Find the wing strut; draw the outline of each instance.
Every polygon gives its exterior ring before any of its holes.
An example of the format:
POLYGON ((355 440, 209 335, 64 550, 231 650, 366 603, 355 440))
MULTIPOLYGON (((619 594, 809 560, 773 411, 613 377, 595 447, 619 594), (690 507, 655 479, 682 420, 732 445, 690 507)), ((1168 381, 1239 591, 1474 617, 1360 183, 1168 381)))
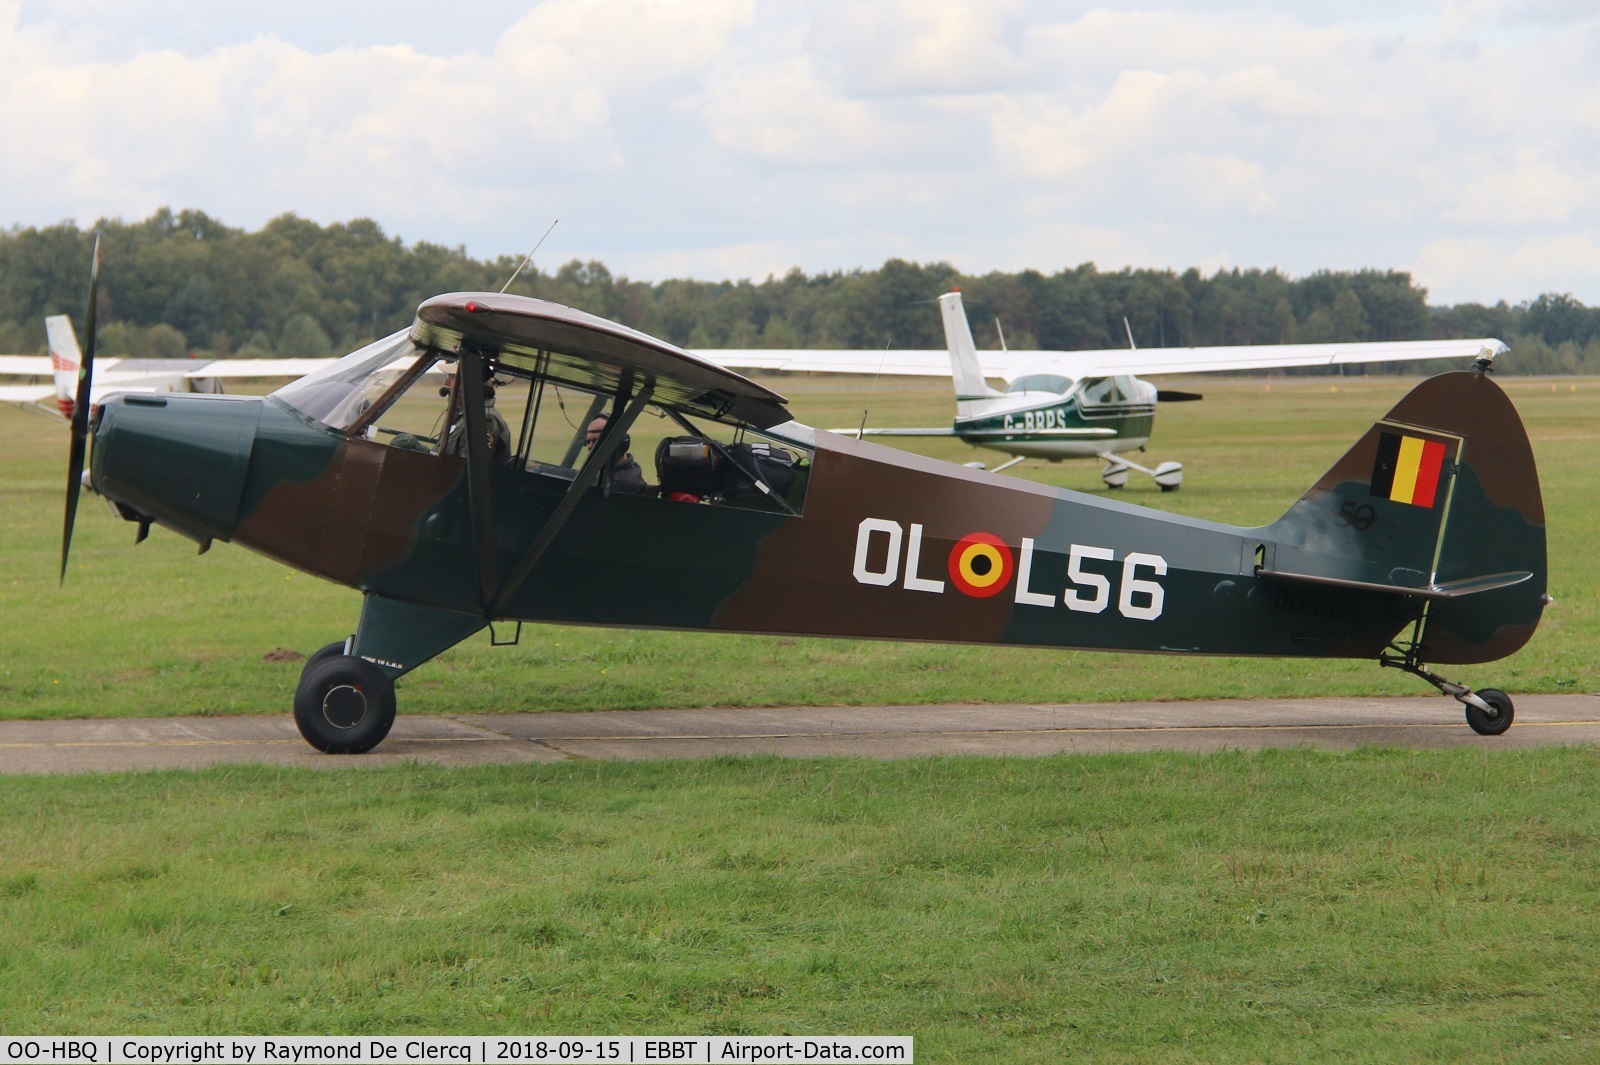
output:
POLYGON ((560 465, 571 469, 581 452, 586 441, 587 426, 601 414, 607 400, 606 396, 597 394, 592 401, 583 418, 579 422, 560 465))
POLYGON ((487 607, 494 596, 496 584, 496 550, 494 526, 492 472, 484 379, 485 356, 480 352, 462 351, 458 382, 463 391, 467 461, 468 486, 480 585, 480 603, 487 607))
MULTIPOLYGON (((610 464, 623 438, 653 394, 655 378, 647 378, 644 384, 628 403, 621 415, 610 419, 600 439, 585 461, 560 502, 509 578, 490 602, 487 611, 489 617, 500 617, 508 601, 518 592, 580 502, 588 488, 596 483, 601 473, 610 464)), ((631 381, 626 378, 616 397, 618 408, 625 401, 631 381)))

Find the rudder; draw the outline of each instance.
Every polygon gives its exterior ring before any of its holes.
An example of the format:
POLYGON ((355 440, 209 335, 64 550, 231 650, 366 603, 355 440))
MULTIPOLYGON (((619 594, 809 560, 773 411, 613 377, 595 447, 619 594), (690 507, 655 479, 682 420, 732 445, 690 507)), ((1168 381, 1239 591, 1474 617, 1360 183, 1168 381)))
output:
POLYGON ((956 395, 958 417, 972 416, 979 413, 974 406, 975 401, 1001 395, 989 386, 983 374, 968 321, 966 317, 960 291, 940 295, 939 300, 956 395))
POLYGON ((74 404, 82 356, 80 347, 70 319, 64 315, 52 315, 45 318, 46 331, 58 406, 64 417, 71 418, 74 404))

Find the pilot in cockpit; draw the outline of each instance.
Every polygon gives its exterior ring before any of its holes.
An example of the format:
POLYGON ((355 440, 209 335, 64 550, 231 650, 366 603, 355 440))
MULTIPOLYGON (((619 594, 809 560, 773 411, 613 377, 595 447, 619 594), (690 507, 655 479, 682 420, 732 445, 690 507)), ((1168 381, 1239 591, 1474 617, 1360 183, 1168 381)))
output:
MULTIPOLYGON (((631 441, 630 437, 624 434, 613 460, 611 472, 611 485, 615 492, 626 494, 644 494, 653 488, 645 482, 641 468, 628 451, 631 441)), ((591 421, 587 427, 585 445, 591 451, 598 444, 610 418, 603 413, 591 421)))
MULTIPOLYGON (((511 431, 505 419, 495 408, 495 385, 492 379, 484 382, 488 442, 491 459, 498 464, 508 463, 514 457, 511 431)), ((466 420, 463 413, 464 394, 454 374, 449 374, 439 392, 444 398, 456 397, 450 434, 442 450, 444 454, 466 456, 467 442, 465 434, 466 420)))

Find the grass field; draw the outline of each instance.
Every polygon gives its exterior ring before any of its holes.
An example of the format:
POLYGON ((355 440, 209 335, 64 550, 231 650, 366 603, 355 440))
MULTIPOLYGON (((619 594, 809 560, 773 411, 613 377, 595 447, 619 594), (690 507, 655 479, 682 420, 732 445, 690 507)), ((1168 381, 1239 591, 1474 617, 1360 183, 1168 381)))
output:
MULTIPOLYGON (((91 496, 84 503, 66 588, 56 588, 65 439, 58 426, 14 411, 0 409, 0 513, 5 514, 0 600, 0 717, 283 713, 299 676, 299 662, 266 660, 280 647, 304 654, 353 630, 359 596, 223 544, 197 559, 191 543, 159 530, 135 549, 132 529, 91 496)), ((484 633, 418 670, 400 683, 401 713, 520 711, 676 706, 1019 701, 1036 702, 1425 692, 1420 682, 1365 662, 1271 662, 700 634, 533 627, 518 648, 491 648, 484 633)), ((1151 456, 1184 460, 1189 477, 1181 492, 1165 495, 1135 480, 1126 499, 1236 524, 1259 524, 1277 517, 1408 385, 1390 378, 1206 381, 1204 402, 1163 407, 1151 456)), ((1599 579, 1591 561, 1600 551, 1592 510, 1600 494, 1600 381, 1503 378, 1532 430, 1549 512, 1552 607, 1531 646, 1503 663, 1461 670, 1465 682, 1526 693, 1600 689, 1593 637, 1600 631, 1599 579)), ((872 424, 947 424, 952 408, 947 383, 783 377, 774 380, 801 419, 820 426, 855 425, 870 405, 872 424)), ((1098 492, 1098 463, 1024 464, 1019 475, 1098 492)), ((996 457, 953 441, 930 440, 927 452, 958 460, 996 457)))
MULTIPOLYGON (((611 1033, 912 1034, 920 1062, 1593 1061, 1600 1053, 1598 754, 1592 749, 1498 750, 1284 752, 903 761, 732 759, 684 763, 590 763, 462 769, 410 766, 346 773, 259 768, 6 780, 0 793, 0 1030, 10 1033, 611 1033)), ((6 571, 0 586, 0 714, 11 717, 285 712, 300 665, 263 659, 278 646, 307 651, 350 630, 357 596, 222 545, 197 560, 189 543, 158 531, 146 545, 89 499, 65 590, 54 585, 63 440, 50 424, 0 410, 0 492, 6 571)), ((1276 663, 548 628, 505 650, 475 639, 402 683, 402 712, 721 704, 1095 699, 1418 691, 1422 685, 1365 664, 1276 663)), ((1350 380, 1206 384, 1207 400, 1164 412, 1153 455, 1184 459, 1191 479, 1175 496, 1136 486, 1127 498, 1241 524, 1274 518, 1402 391, 1398 382, 1350 380)), ((1533 431, 1551 516, 1553 610, 1528 650, 1465 678, 1521 691, 1595 690, 1596 586, 1596 381, 1507 381, 1533 431)), ((873 423, 936 424, 950 415, 943 389, 891 383, 872 392, 873 423)), ((801 418, 826 426, 859 421, 862 394, 801 379, 781 379, 801 418)), ((1022 472, 1093 491, 1095 465, 1029 466, 1022 472)))
POLYGON ((913 1034, 919 1062, 1198 1061, 1593 1061, 1600 1052, 1597 885, 1600 865, 1593 750, 1284 752, 871 762, 750 760, 327 772, 253 768, 86 778, 10 778, 0 796, 0 1029, 10 1033, 194 1033, 913 1034))

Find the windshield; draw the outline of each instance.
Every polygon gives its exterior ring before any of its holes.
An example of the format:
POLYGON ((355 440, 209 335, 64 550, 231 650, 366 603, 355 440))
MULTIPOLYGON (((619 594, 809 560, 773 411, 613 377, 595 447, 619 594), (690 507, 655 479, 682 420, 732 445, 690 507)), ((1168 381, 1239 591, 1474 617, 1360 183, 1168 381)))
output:
POLYGON ((272 393, 273 397, 309 417, 336 429, 345 430, 372 406, 420 357, 434 358, 410 339, 409 329, 403 329, 341 358, 333 364, 287 385, 272 393))

